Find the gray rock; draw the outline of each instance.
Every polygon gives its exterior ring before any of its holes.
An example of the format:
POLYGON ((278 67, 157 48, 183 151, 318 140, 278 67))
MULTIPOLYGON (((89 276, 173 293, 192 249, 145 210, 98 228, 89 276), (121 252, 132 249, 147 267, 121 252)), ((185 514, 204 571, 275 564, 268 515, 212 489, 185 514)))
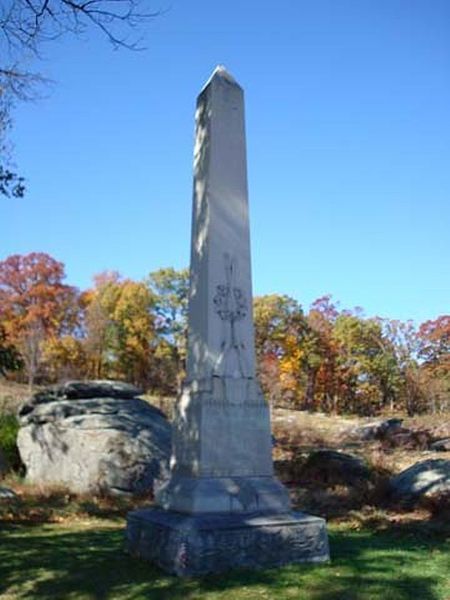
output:
POLYGON ((430 444, 430 450, 441 452, 445 452, 450 451, 450 438, 442 438, 444 439, 437 440, 430 444))
POLYGON ((439 494, 450 494, 450 461, 441 459, 430 459, 415 464, 394 477, 390 481, 390 486, 391 498, 395 500, 415 502, 422 497, 427 497, 439 494))
POLYGON ((402 430, 402 419, 394 418, 390 419, 377 421, 369 423, 359 427, 354 428, 351 432, 352 435, 366 441, 387 437, 402 430))
POLYGON ((355 456, 337 451, 331 450, 319 450, 311 453, 306 462, 302 470, 302 477, 304 478, 331 484, 355 485, 370 479, 371 474, 369 469, 363 460, 355 456))
POLYGON ((19 412, 20 416, 32 411, 34 406, 38 404, 43 404, 62 399, 70 399, 75 400, 79 399, 102 398, 106 397, 124 399, 137 397, 142 394, 142 390, 130 384, 119 381, 103 380, 93 380, 89 381, 70 381, 60 385, 52 386, 34 394, 22 407, 19 412))
POLYGON ((8 488, 0 487, 0 501, 5 500, 13 500, 17 498, 17 494, 12 490, 8 488))
POLYGON ((142 395, 143 391, 133 385, 124 382, 105 380, 95 380, 93 381, 70 381, 58 387, 62 395, 69 399, 83 399, 103 397, 115 397, 124 399, 131 398, 142 395))
MULTIPOLYGON (((115 397, 82 398, 70 399, 50 395, 50 400, 28 403, 27 410, 20 412, 21 427, 18 437, 18 446, 22 461, 25 465, 28 481, 35 483, 64 486, 77 493, 105 490, 114 493, 147 493, 152 491, 156 481, 167 477, 171 443, 171 426, 161 411, 139 398, 117 398, 120 388, 114 384, 100 382, 100 386, 105 394, 107 389, 114 390, 115 397)), ((92 389, 99 389, 98 382, 86 391, 89 395, 92 389)), ((79 393, 81 388, 77 387, 75 393, 79 393)), ((132 391, 125 389, 125 395, 132 391)))

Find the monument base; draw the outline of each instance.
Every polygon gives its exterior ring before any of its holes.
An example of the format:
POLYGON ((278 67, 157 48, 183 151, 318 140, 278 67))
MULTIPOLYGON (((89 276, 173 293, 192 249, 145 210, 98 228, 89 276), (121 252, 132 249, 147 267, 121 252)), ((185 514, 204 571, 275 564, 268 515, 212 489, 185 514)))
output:
POLYGON ((158 505, 166 510, 190 514, 219 513, 286 513, 290 511, 290 502, 288 493, 285 487, 274 477, 184 477, 173 474, 169 481, 156 492, 156 500, 158 505))
POLYGON ((130 512, 127 519, 126 540, 127 551, 132 555, 153 562, 167 572, 180 576, 196 576, 239 568, 270 568, 292 563, 320 563, 329 560, 328 538, 324 519, 299 512, 292 512, 284 514, 225 514, 189 515, 156 508, 149 508, 130 512))

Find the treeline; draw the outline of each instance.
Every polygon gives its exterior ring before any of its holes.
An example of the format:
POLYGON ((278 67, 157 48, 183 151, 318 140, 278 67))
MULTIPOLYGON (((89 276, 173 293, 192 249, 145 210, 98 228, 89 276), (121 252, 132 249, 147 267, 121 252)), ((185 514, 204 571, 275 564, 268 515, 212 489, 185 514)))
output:
MULTIPOLYGON (((114 272, 106 272, 96 276, 90 289, 82 291, 65 283, 64 265, 45 253, 32 253, 27 255, 13 255, 0 263, 0 371, 4 376, 31 384, 45 384, 72 378, 114 378, 129 381, 157 394, 174 396, 184 373, 188 286, 188 271, 165 268, 152 273, 143 281, 133 281, 114 272)), ((295 299, 275 294, 254 298, 256 351, 259 376, 266 396, 273 405, 340 413, 374 414, 384 410, 401 410, 413 414, 419 412, 441 412, 450 409, 450 315, 442 316, 416 328, 413 323, 365 317, 360 309, 342 310, 327 296, 316 300, 306 312, 295 299)))

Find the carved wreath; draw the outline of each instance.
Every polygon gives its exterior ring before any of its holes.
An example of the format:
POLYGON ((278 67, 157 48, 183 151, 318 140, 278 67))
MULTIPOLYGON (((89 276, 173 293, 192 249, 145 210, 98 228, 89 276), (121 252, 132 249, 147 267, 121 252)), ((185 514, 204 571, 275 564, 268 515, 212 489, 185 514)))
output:
POLYGON ((223 321, 235 322, 244 319, 248 311, 248 307, 246 299, 242 290, 238 287, 233 287, 221 284, 216 287, 216 294, 213 299, 215 309, 217 313, 223 321))

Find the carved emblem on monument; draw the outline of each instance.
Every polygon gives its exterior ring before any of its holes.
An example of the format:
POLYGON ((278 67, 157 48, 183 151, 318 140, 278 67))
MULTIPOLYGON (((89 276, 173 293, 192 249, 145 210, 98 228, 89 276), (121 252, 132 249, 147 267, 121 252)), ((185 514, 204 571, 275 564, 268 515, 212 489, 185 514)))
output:
POLYGON ((245 347, 244 343, 240 340, 236 327, 236 323, 243 320, 248 314, 248 302, 241 288, 236 285, 236 260, 227 253, 224 254, 225 268, 225 279, 226 283, 217 285, 216 289, 216 293, 213 300, 216 312, 226 327, 222 344, 222 351, 216 365, 216 374, 233 376, 238 375, 242 377, 248 377, 250 374, 242 351, 245 347))
POLYGON ((213 300, 218 315, 224 321, 228 321, 232 323, 239 321, 245 318, 248 312, 248 304, 242 289, 234 285, 236 272, 236 262, 230 258, 228 254, 224 254, 225 264, 226 285, 221 284, 217 286, 217 290, 213 300))

